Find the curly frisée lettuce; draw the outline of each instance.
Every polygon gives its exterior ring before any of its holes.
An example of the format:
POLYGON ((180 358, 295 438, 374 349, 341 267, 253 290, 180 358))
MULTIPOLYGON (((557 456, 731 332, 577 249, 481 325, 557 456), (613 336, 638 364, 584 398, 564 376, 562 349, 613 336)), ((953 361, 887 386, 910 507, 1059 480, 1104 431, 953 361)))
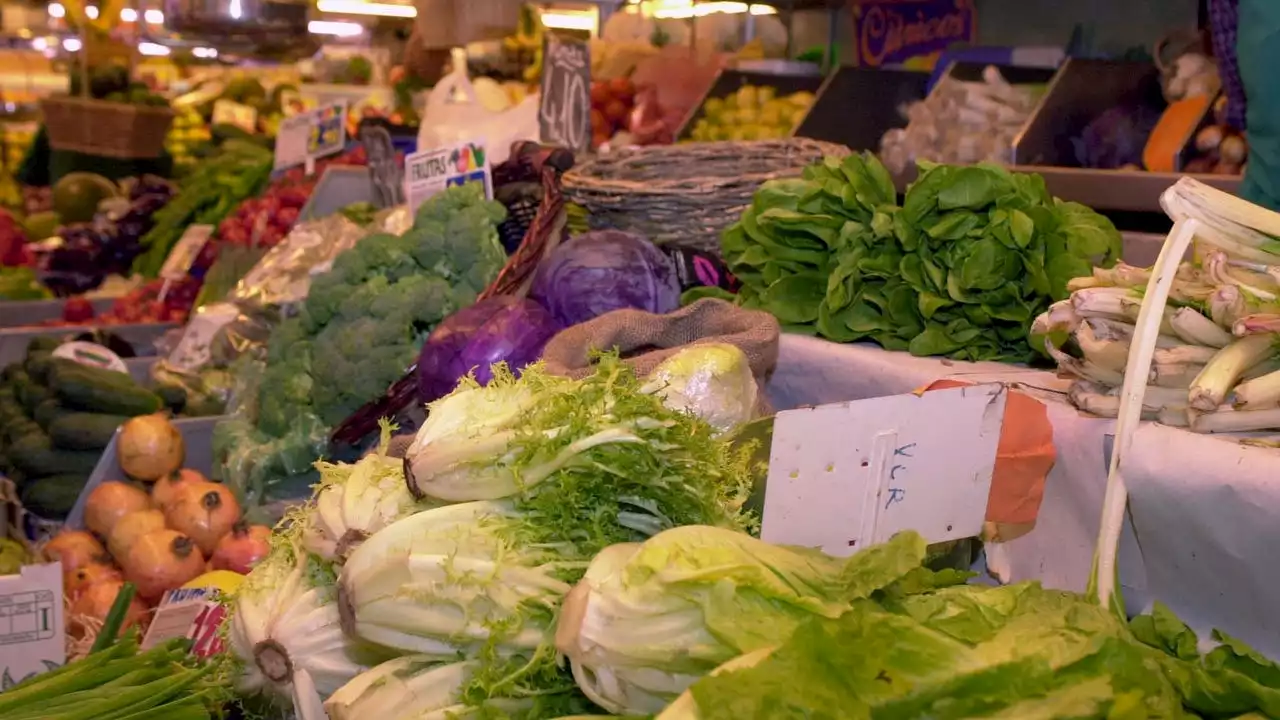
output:
POLYGON ((783 643, 810 616, 835 619, 847 610, 851 601, 903 579, 919 567, 927 551, 923 539, 911 532, 847 558, 834 558, 815 550, 775 546, 744 534, 711 527, 689 526, 668 530, 640 544, 614 545, 598 554, 580 583, 565 601, 557 627, 556 647, 569 658, 576 681, 587 697, 611 712, 645 714, 661 711, 692 683, 733 657, 783 643))
POLYGON ((378 448, 354 464, 319 462, 315 464, 321 478, 306 509, 302 541, 307 550, 326 560, 341 561, 361 542, 372 534, 395 521, 429 505, 415 500, 405 483, 402 460, 387 456, 387 450, 395 427, 384 420, 381 424, 381 436, 378 448))

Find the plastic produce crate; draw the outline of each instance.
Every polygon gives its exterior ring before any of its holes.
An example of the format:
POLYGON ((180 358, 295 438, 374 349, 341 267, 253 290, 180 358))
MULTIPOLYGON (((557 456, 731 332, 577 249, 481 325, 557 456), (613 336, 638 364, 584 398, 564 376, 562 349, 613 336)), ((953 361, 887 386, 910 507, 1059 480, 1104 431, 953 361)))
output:
MULTIPOLYGON (((45 321, 61 318, 67 301, 59 298, 49 300, 19 301, 0 301, 0 328, 8 328, 26 326, 45 321)), ((90 301, 96 315, 110 310, 116 298, 99 298, 90 301)))
POLYGON ((368 169, 364 167, 333 166, 326 169, 299 216, 299 221, 310 221, 329 216, 354 203, 374 201, 373 188, 368 169))
MULTIPOLYGON (((23 361, 30 341, 38 337, 50 337, 57 338, 72 337, 90 328, 89 327, 65 326, 63 327, 17 328, 0 329, 0 367, 10 363, 23 361)), ((154 342, 167 331, 179 326, 175 323, 148 323, 140 324, 108 326, 108 330, 130 344, 139 355, 154 355, 154 342)))

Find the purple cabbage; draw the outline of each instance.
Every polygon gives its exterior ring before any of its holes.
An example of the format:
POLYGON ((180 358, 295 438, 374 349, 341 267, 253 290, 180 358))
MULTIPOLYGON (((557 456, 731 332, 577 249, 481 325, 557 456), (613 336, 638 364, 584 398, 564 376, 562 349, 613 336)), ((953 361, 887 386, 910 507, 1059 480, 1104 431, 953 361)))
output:
POLYGON ((451 392, 459 380, 474 370, 476 380, 483 385, 492 379, 491 364, 504 361, 518 374, 523 367, 538 360, 546 343, 561 328, 552 316, 534 301, 506 296, 498 296, 483 300, 451 315, 432 331, 421 350, 417 366, 419 398, 423 402, 431 402, 451 392))
POLYGON ((616 309, 635 308, 661 314, 675 310, 679 305, 680 287, 675 265, 661 250, 640 235, 615 230, 605 230, 581 234, 558 247, 539 266, 530 295, 532 299, 540 303, 565 327, 589 320, 616 309))

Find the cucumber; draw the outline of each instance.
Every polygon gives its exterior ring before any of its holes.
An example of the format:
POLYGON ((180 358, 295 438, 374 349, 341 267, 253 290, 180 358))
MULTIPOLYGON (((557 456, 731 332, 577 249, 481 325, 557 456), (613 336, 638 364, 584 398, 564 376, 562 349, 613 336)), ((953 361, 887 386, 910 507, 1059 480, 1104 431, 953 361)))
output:
POLYGON ((30 377, 36 381, 43 384, 48 382, 48 374, 54 359, 51 353, 47 352, 30 353, 26 362, 24 368, 30 377))
POLYGON ((50 382, 57 397, 66 406, 83 411, 130 416, 130 417, 158 412, 163 406, 160 396, 140 386, 127 374, 55 361, 50 372, 50 382))
POLYGON ((7 455, 16 467, 32 479, 63 474, 80 474, 87 475, 92 472, 101 456, 101 451, 58 450, 53 447, 51 438, 39 431, 23 436, 9 447, 7 455))
POLYGON ((59 416, 68 413, 58 402, 55 398, 49 398, 37 406, 32 416, 36 423, 47 432, 50 424, 59 416))
POLYGON ((31 339, 26 350, 26 356, 29 357, 34 353, 43 352, 51 352, 58 347, 63 344, 64 340, 58 337, 43 336, 39 336, 31 339))
POLYGON ((74 506, 88 479, 89 474, 65 473, 27 481, 18 496, 26 510, 42 518, 53 520, 64 520, 74 506))
POLYGON ((0 380, 3 380, 7 385, 11 380, 18 371, 24 371, 23 364, 15 362, 7 364, 0 372, 0 380))
POLYGON ((68 450, 101 450, 108 445, 118 427, 130 418, 126 416, 94 413, 64 412, 51 422, 48 428, 48 433, 55 447, 68 450))
POLYGON ((37 383, 34 380, 26 385, 22 400, 22 406, 29 416, 33 416, 37 407, 45 401, 53 397, 52 391, 44 385, 37 383))
POLYGON ((162 400, 167 408, 176 414, 182 412, 187 402, 188 397, 186 391, 182 387, 172 384, 162 383, 155 386, 153 390, 162 400))

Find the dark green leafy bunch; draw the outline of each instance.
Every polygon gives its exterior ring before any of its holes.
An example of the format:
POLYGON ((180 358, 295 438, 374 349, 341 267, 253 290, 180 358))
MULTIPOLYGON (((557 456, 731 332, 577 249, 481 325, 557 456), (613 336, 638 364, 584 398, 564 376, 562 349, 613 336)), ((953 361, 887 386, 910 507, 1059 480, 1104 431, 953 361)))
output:
POLYGON ((1066 281, 1089 272, 1093 265, 1110 266, 1119 258, 1121 238, 1109 220, 1082 205, 1053 199, 1040 176, 1014 173, 991 165, 964 167, 920 163, 921 177, 908 188, 902 207, 897 205, 892 179, 876 157, 868 153, 807 167, 802 178, 763 184, 743 218, 721 237, 725 260, 743 283, 742 303, 774 313, 789 331, 817 334, 839 342, 872 340, 889 349, 968 360, 1028 361, 1035 355, 1026 340, 1031 321, 1054 300, 1066 297, 1066 281))
POLYGON ((269 339, 261 381, 257 385, 256 412, 242 413, 215 432, 215 451, 224 479, 244 489, 260 488, 286 476, 308 473, 325 446, 328 431, 395 382, 411 364, 429 331, 448 315, 471 304, 506 260, 495 229, 505 216, 503 205, 485 200, 477 186, 450 188, 421 205, 412 227, 401 236, 379 232, 361 239, 353 248, 337 256, 330 271, 315 278, 298 315, 281 323, 269 339))

